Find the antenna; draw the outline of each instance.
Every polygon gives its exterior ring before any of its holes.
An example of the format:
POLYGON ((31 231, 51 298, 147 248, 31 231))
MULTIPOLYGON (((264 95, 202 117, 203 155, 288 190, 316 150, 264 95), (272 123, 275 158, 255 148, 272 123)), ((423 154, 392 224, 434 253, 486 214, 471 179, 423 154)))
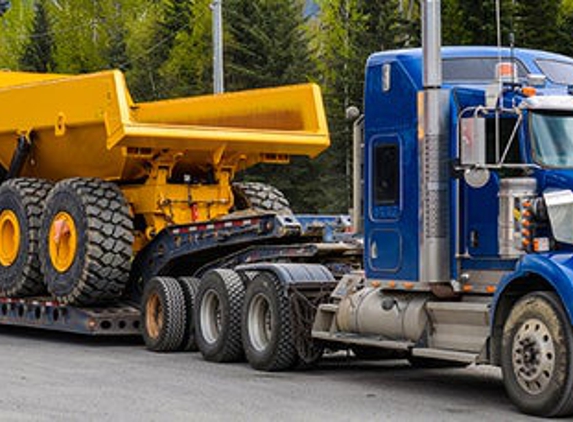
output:
MULTIPOLYGON (((496 163, 499 162, 500 156, 500 117, 499 112, 500 108, 503 108, 503 84, 501 76, 498 82, 498 100, 496 101, 495 122, 495 159, 496 163), (498 103, 501 101, 501 104, 498 103)), ((501 22, 501 4, 500 0, 496 0, 495 4, 496 20, 497 41, 498 57, 498 66, 501 66, 502 60, 502 50, 501 52, 502 45, 501 22)))

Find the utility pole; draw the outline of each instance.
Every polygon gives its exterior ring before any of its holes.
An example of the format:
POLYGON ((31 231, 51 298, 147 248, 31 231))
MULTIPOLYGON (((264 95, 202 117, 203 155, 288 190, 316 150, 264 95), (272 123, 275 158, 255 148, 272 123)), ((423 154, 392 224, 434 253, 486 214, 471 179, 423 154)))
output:
POLYGON ((224 81, 223 58, 223 28, 222 5, 222 0, 213 0, 211 6, 213 17, 213 81, 214 93, 217 94, 224 92, 224 81))

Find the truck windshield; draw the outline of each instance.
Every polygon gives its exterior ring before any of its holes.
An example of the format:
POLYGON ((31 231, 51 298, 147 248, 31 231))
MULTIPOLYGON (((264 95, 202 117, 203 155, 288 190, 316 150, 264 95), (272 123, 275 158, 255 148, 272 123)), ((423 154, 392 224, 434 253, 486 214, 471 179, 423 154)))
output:
POLYGON ((534 160, 539 164, 550 167, 573 168, 573 114, 569 114, 550 112, 533 112, 531 115, 531 128, 534 160))

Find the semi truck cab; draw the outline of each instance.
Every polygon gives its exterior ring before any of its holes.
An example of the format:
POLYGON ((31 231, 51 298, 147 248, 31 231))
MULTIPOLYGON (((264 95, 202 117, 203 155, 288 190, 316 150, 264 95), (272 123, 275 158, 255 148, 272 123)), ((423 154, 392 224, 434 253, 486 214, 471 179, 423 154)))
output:
POLYGON ((355 143, 363 143, 363 195, 364 271, 343 277, 332 295, 332 303, 320 306, 313 330, 313 337, 363 347, 375 347, 404 352, 413 363, 490 364, 501 366, 507 394, 523 412, 546 416, 571 414, 573 405, 573 300, 573 59, 541 51, 487 47, 446 47, 441 49, 443 83, 433 85, 423 72, 422 49, 390 51, 371 55, 366 68, 364 115, 357 123, 355 143), (428 124, 428 113, 436 113, 436 125, 428 124))

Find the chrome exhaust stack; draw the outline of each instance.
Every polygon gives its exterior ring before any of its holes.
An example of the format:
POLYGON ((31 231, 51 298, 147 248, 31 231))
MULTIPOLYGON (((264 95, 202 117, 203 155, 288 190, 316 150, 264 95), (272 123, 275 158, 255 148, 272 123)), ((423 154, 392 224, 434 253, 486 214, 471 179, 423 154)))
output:
POLYGON ((441 37, 441 27, 440 0, 423 0, 422 12, 423 90, 419 95, 419 156, 421 227, 420 232, 420 281, 432 283, 450 283, 450 208, 448 131, 449 113, 449 101, 442 88, 441 37))

